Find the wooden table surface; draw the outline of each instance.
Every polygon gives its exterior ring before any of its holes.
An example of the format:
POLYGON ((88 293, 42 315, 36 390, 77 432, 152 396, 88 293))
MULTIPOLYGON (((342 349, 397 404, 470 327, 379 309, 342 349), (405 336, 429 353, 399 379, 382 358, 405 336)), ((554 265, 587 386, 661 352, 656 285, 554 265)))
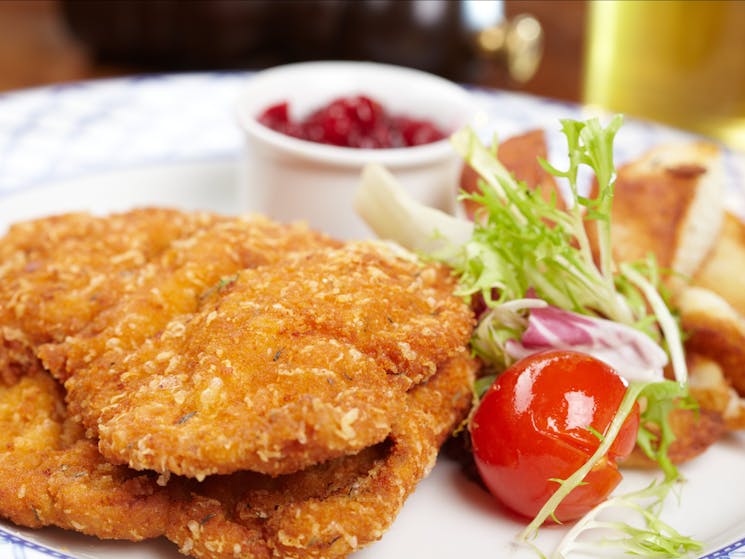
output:
MULTIPOLYGON (((0 92, 35 86, 93 78, 131 74, 148 70, 136 66, 128 67, 97 62, 90 55, 87 48, 72 33, 63 16, 59 0, 0 0, 0 92)), ((585 0, 506 0, 505 11, 508 17, 521 13, 533 14, 542 24, 545 34, 545 47, 542 62, 535 76, 524 85, 512 83, 503 73, 497 72, 483 77, 483 85, 527 92, 572 101, 578 100, 580 95, 581 61, 585 0)))

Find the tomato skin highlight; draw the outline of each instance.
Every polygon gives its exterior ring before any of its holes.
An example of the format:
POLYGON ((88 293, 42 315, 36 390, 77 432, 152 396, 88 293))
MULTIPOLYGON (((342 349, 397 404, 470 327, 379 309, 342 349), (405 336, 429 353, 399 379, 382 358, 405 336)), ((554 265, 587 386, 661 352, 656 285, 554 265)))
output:
MULTIPOLYGON (((592 431, 603 434, 611 422, 626 392, 626 382, 604 363, 586 354, 568 351, 549 351, 533 355, 518 362, 501 374, 484 395, 471 420, 470 429, 475 461, 482 479, 491 493, 511 509, 527 517, 534 517, 559 486, 555 479, 566 479, 585 463, 598 448, 600 440, 592 431)), ((584 483, 573 490, 556 509, 555 516, 560 522, 575 520, 606 499, 622 479, 615 461, 628 455, 633 449, 639 424, 639 411, 636 403, 606 456, 597 463, 584 479, 584 483)))

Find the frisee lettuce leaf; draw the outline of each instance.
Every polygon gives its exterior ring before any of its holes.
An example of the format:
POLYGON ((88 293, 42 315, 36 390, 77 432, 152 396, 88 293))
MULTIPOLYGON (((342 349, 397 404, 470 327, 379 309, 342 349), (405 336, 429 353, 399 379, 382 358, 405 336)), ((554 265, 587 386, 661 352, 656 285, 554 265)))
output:
POLYGON ((640 397, 644 402, 637 439, 637 443, 648 457, 658 463, 665 476, 666 480, 673 481, 680 478, 678 470, 669 458, 667 451, 675 437, 668 420, 669 413, 676 408, 683 408, 696 409, 696 405, 690 396, 686 386, 674 381, 663 381, 646 385, 641 393, 640 397))
POLYGON ((641 490, 612 497, 601 503, 576 523, 566 534, 551 555, 551 559, 565 559, 575 552, 597 552, 598 547, 611 547, 622 550, 625 554, 647 557, 673 558, 682 557, 702 549, 701 543, 680 533, 660 518, 660 509, 670 493, 679 486, 680 481, 667 479, 661 483, 655 480, 641 490), (624 522, 603 519, 601 515, 607 511, 618 508, 636 513, 636 522, 632 525, 631 520, 624 522))
MULTIPOLYGON (((501 289, 499 301, 522 298, 531 287, 537 296, 558 307, 577 312, 597 315, 626 324, 633 324, 634 316, 626 301, 616 293, 610 257, 610 233, 600 235, 599 250, 603 264, 599 270, 595 263, 585 225, 586 218, 609 223, 613 172, 598 173, 608 178, 599 187, 600 196, 593 200, 579 197, 577 184, 578 166, 596 159, 612 167, 612 158, 598 154, 588 155, 580 139, 589 136, 580 129, 581 122, 563 121, 563 127, 570 147, 570 168, 566 171, 559 171, 543 162, 552 173, 569 178, 569 186, 577 201, 568 212, 558 208, 554 200, 547 201, 537 192, 516 179, 482 143, 471 129, 464 128, 452 137, 453 147, 481 177, 481 191, 463 195, 481 206, 472 237, 464 246, 462 259, 450 263, 460 274, 463 294, 479 292, 490 302, 489 279, 498 278, 495 285, 501 289), (591 210, 586 217, 583 206, 591 210)), ((586 140, 590 146, 604 146, 611 141, 621 121, 616 119, 611 127, 604 129, 598 124, 591 129, 604 136, 603 142, 586 140)))

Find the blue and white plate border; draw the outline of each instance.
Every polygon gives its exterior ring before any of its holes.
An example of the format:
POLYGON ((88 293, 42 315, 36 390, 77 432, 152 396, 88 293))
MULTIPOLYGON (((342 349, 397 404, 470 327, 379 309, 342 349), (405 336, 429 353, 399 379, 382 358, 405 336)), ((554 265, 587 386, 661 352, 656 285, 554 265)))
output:
POLYGON ((745 538, 741 538, 735 542, 715 551, 714 551, 703 556, 699 559, 741 559, 745 558, 745 538))
POLYGON ((75 557, 41 544, 32 541, 4 529, 0 527, 0 557, 11 559, 35 559, 40 557, 56 559, 76 559, 75 557))

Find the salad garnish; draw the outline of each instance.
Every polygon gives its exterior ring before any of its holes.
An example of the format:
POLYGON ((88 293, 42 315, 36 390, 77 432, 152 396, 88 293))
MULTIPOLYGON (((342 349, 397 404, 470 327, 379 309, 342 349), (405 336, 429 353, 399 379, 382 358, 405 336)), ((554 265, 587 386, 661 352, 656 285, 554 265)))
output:
POLYGON ((459 278, 458 293, 482 309, 471 343, 472 349, 483 361, 488 374, 478 382, 477 391, 482 393, 502 371, 526 355, 546 349, 575 349, 605 361, 629 382, 626 396, 605 433, 595 454, 569 478, 558 481, 558 489, 518 538, 524 542, 531 539, 565 496, 581 483, 588 471, 608 451, 632 406, 639 401, 642 412, 637 444, 663 470, 664 480, 636 493, 611 498, 598 507, 599 511, 620 505, 640 514, 641 527, 621 522, 599 524, 594 510, 570 529, 555 557, 564 557, 566 552, 583 547, 576 538, 599 526, 621 533, 622 537, 611 539, 629 552, 674 557, 699 548, 697 542, 677 533, 659 519, 660 505, 682 478, 666 452, 674 437, 667 418, 672 408, 695 405, 688 394, 686 365, 679 326, 661 290, 660 272, 652 258, 641 262, 617 264, 613 261, 610 231, 614 181, 613 141, 624 120, 619 114, 604 127, 597 118, 585 121, 561 120, 561 130, 567 141, 569 166, 563 171, 542 160, 541 165, 560 180, 565 180, 572 200, 566 211, 516 179, 497 159, 498 141, 487 149, 473 130, 466 128, 451 136, 454 148, 480 176, 480 191, 460 195, 478 204, 473 221, 455 217, 414 202, 386 170, 373 165, 365 168, 355 207, 379 237, 392 240, 424 256, 448 263, 459 278), (590 168, 597 182, 598 195, 592 199, 579 193, 580 168, 590 168), (666 380, 663 370, 670 363, 674 380, 666 380), (653 498, 654 506, 641 506, 638 501, 653 498))
POLYGON ((703 547, 698 541, 680 533, 660 518, 660 509, 667 496, 675 487, 676 482, 672 480, 659 481, 655 480, 641 490, 611 497, 597 506, 571 527, 551 554, 551 559, 566 559, 574 552, 597 552, 597 547, 611 547, 621 550, 626 554, 647 557, 670 558, 684 557, 687 553, 700 551, 703 547), (634 512, 640 522, 635 525, 629 523, 603 519, 601 514, 618 507, 634 512), (587 542, 579 536, 592 532, 600 532, 620 535, 587 542))

